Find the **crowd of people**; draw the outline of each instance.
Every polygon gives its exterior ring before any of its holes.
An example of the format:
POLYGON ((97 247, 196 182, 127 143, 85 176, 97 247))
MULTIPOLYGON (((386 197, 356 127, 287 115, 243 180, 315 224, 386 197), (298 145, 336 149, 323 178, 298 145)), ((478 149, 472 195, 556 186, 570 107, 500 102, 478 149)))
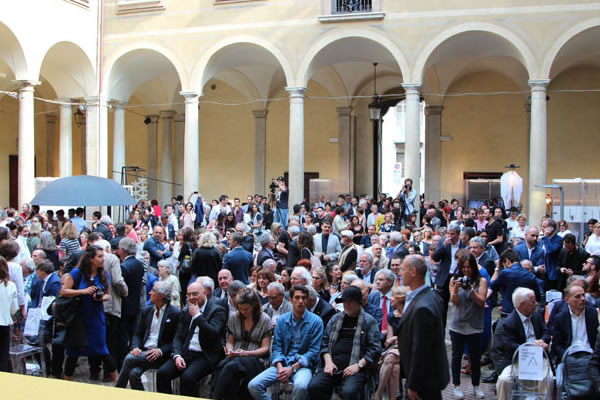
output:
POLYGON ((23 341, 44 347, 47 375, 72 380, 77 367, 89 368, 90 380, 113 381, 116 387, 144 390, 142 375, 148 369, 156 369, 156 391, 171 394, 176 377, 182 395, 198 396, 200 383, 209 386, 211 399, 269 399, 268 387, 293 383, 293 399, 329 399, 335 388, 343 399, 381 398, 441 399, 441 392, 452 379, 454 398, 464 398, 460 374, 469 374, 474 396, 485 398, 479 382, 496 383, 499 398, 510 398, 512 356, 520 344, 531 342, 544 348, 553 360, 561 360, 567 348, 575 343, 593 350, 590 377, 600 382, 600 343, 596 341, 600 300, 600 222, 591 219, 584 237, 576 238, 565 221, 529 221, 517 206, 506 209, 494 200, 466 210, 458 201, 420 202, 409 178, 397 196, 376 198, 341 195, 334 200, 288 206, 289 192, 282 176, 273 183, 273 196, 249 195, 245 201, 223 195, 209 203, 197 191, 161 207, 157 201, 140 201, 123 223, 114 223, 111 217, 95 211, 91 223, 84 219, 84 208, 40 212, 39 207, 23 204, 21 213, 8 207, 0 212, 0 371, 7 371, 9 345, 23 341), (546 317, 546 294, 564 291, 564 299, 552 303, 546 317), (481 365, 492 364, 495 372, 482 378, 481 365), (447 360, 446 330, 452 343, 451 360, 447 360), (492 310, 497 307, 501 318, 492 322, 492 310), (28 316, 40 313, 36 326, 28 316))

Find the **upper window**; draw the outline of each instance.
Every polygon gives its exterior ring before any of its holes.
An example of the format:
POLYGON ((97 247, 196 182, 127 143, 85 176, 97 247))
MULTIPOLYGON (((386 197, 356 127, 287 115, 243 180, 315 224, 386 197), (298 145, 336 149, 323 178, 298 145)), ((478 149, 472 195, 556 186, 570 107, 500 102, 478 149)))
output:
POLYGON ((119 14, 130 13, 165 10, 167 7, 167 0, 117 0, 117 11, 119 14))
POLYGON ((319 16, 319 20, 322 22, 334 22, 347 20, 381 19, 385 16, 382 5, 383 0, 322 0, 322 9, 323 15, 319 16))

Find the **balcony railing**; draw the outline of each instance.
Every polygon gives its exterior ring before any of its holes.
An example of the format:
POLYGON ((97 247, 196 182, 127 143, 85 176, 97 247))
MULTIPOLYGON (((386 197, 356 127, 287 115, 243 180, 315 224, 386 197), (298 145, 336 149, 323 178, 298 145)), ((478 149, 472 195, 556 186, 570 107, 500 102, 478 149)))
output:
POLYGON ((322 0, 322 15, 318 17, 321 22, 334 22, 350 20, 371 20, 384 18, 385 14, 383 11, 383 0, 322 0))
POLYGON ((372 12, 372 0, 334 0, 335 4, 332 14, 350 13, 365 12, 372 12))

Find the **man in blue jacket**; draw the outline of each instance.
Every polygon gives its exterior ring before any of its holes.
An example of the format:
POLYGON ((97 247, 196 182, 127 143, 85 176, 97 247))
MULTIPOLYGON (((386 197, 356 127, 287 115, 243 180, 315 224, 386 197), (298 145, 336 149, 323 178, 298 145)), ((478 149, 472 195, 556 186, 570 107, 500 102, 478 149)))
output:
POLYGON ((536 267, 544 265, 545 251, 539 243, 539 231, 537 227, 531 225, 528 229, 525 235, 525 240, 518 244, 514 249, 518 254, 521 260, 530 260, 535 269, 536 267))
POLYGON ((253 266, 253 257, 251 253, 245 250, 242 246, 244 240, 242 235, 238 233, 234 233, 231 237, 231 251, 224 256, 222 269, 226 269, 230 270, 234 280, 239 280, 248 286, 249 282, 249 271, 253 266))
POLYGON ((547 219, 542 222, 542 230, 543 236, 541 240, 542 246, 545 250, 545 266, 547 279, 546 280, 546 290, 558 289, 559 281, 561 275, 560 272, 559 254, 563 246, 563 239, 557 235, 557 223, 551 219, 547 219))
POLYGON ((323 330, 323 324, 320 318, 306 309, 306 302, 308 295, 308 289, 302 285, 296 285, 289 291, 293 309, 279 318, 276 327, 272 347, 271 366, 249 382, 248 389, 254 400, 271 400, 266 389, 277 381, 281 383, 286 383, 291 380, 294 386, 292 400, 304 400, 307 396, 307 388, 311 380, 313 371, 319 360, 323 330))

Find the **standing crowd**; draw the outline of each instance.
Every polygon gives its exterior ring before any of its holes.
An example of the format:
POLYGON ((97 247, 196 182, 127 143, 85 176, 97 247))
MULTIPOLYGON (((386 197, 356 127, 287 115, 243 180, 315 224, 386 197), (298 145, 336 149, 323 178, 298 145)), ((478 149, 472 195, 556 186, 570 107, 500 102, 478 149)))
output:
POLYGON ((600 300, 600 222, 590 219, 584 238, 576 238, 565 221, 529 221, 517 206, 507 209, 493 200, 466 210, 458 201, 420 202, 409 178, 396 197, 338 196, 332 203, 321 197, 317 203, 288 205, 289 191, 282 176, 273 182, 269 196, 250 195, 244 200, 223 195, 209 203, 196 192, 162 206, 155 200, 138 202, 124 223, 114 223, 110 216, 94 212, 91 225, 85 220, 83 208, 41 212, 39 207, 24 204, 20 213, 10 207, 0 211, 0 371, 8 371, 8 346, 24 341, 44 348, 47 375, 72 380, 77 367, 88 368, 91 380, 113 381, 116 387, 144 390, 142 376, 146 370, 156 370, 156 391, 197 397, 201 388, 214 399, 268 400, 272 391, 292 390, 293 399, 330 399, 334 391, 345 400, 376 398, 441 399, 441 392, 452 379, 454 398, 464 398, 460 374, 471 375, 471 390, 477 398, 485 398, 479 382, 496 383, 498 398, 510 398, 512 354, 525 342, 543 347, 553 363, 559 365, 574 344, 590 350, 589 379, 600 384, 600 341, 596 341, 600 300), (495 372, 481 378, 481 365, 492 364, 495 372), (446 328, 452 344, 451 359, 447 360, 446 328), (500 318, 493 322, 492 310, 497 307, 500 318))

